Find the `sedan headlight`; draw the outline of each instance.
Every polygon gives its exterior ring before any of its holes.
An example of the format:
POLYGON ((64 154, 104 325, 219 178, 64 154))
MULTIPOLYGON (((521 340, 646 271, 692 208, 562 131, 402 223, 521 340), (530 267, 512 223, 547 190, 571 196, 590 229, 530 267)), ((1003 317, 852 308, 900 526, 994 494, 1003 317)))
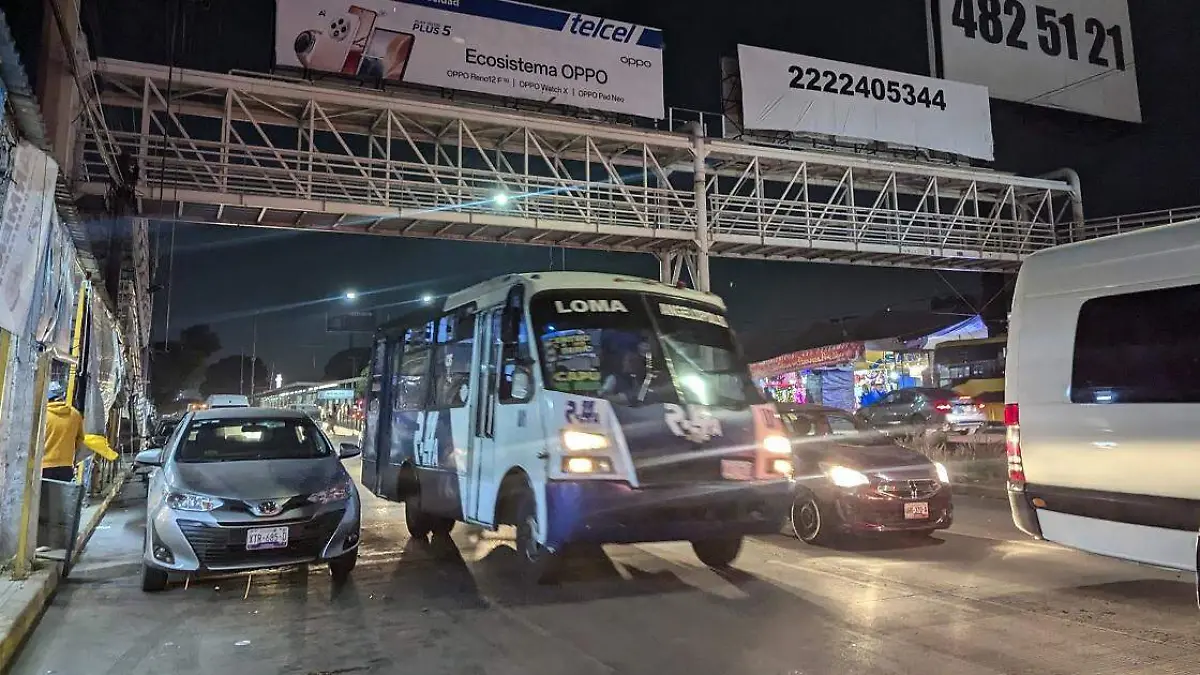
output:
POLYGON ((220 507, 224 502, 220 499, 212 496, 180 492, 172 492, 166 496, 166 503, 171 509, 183 511, 208 512, 220 507))
POLYGON ((834 484, 839 487, 848 488, 861 486, 870 484, 870 480, 864 473, 847 467, 834 465, 825 468, 825 473, 834 484))
POLYGON ((938 479, 941 483, 946 484, 950 483, 950 479, 947 468, 941 462, 935 462, 934 465, 938 479))
POLYGON ((312 494, 308 498, 310 502, 321 504, 325 504, 342 501, 349 499, 354 490, 351 481, 348 479, 323 490, 312 494))

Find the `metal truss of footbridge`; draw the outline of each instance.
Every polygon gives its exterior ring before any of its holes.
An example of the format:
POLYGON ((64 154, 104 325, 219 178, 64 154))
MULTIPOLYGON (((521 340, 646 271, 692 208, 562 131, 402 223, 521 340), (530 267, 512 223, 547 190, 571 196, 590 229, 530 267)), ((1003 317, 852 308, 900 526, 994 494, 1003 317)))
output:
POLYGON ((709 288, 709 256, 995 271, 1014 270, 1026 255, 1065 240, 1080 212, 1078 191, 1066 180, 1021 177, 987 170, 774 148, 706 138, 700 133, 661 132, 419 98, 413 96, 264 77, 199 72, 124 61, 95 61, 96 105, 103 106, 104 129, 86 134, 76 186, 94 200, 106 192, 104 157, 124 150, 141 161, 140 206, 144 215, 195 222, 642 252, 658 256, 664 281, 678 282, 684 269, 698 288, 709 288))

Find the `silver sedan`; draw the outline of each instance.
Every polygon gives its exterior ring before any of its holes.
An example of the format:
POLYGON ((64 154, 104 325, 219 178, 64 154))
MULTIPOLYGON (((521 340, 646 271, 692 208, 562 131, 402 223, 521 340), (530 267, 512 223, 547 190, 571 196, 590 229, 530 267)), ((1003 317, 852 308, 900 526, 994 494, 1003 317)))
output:
POLYGON ((299 411, 252 408, 233 408, 195 412, 184 418, 162 448, 140 452, 137 463, 158 467, 149 483, 143 563, 143 591, 163 591, 172 575, 257 569, 325 561, 336 581, 346 579, 356 564, 360 534, 360 502, 356 487, 340 460, 360 454, 358 446, 344 442, 338 450, 308 416, 299 411))

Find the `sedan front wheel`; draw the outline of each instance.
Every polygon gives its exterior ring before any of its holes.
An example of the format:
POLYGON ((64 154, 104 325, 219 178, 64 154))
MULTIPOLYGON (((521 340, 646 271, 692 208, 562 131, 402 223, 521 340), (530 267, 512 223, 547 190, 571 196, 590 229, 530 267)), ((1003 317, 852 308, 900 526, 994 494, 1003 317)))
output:
POLYGON ((837 538, 839 521, 835 508, 821 502, 813 492, 804 491, 796 495, 791 510, 791 521, 794 532, 798 538, 808 544, 823 545, 831 543, 837 538))

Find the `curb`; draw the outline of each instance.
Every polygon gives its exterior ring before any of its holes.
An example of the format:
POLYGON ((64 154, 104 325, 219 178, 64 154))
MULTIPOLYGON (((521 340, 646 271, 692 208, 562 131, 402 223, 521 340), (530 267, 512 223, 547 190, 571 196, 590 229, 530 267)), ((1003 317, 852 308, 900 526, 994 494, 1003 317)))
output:
POLYGON ((98 508, 94 511, 87 523, 83 525, 75 541, 72 558, 68 563, 68 571, 82 554, 88 542, 110 507, 112 503, 123 490, 125 485, 134 474, 136 467, 132 465, 124 468, 108 491, 98 508))
POLYGON ((954 495, 974 496, 1007 501, 1008 497, 1007 487, 998 487, 989 485, 975 484, 952 484, 952 490, 954 495))
POLYGON ((62 563, 53 563, 33 572, 30 577, 20 582, 21 588, 5 604, 21 603, 21 609, 12 620, 0 624, 0 673, 7 671, 27 636, 31 633, 36 626, 43 612, 53 597, 62 578, 62 563))

